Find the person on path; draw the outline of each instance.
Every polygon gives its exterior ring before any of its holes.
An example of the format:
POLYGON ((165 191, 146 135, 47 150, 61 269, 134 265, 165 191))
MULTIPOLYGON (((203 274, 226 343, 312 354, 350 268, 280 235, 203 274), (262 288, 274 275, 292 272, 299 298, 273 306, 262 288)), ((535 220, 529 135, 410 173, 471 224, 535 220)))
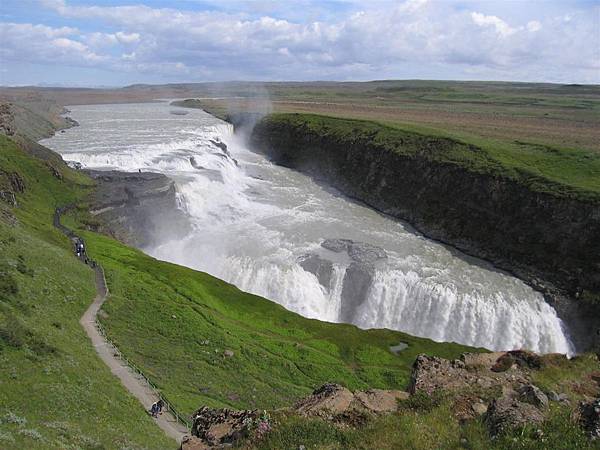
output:
POLYGON ((162 399, 159 399, 157 403, 157 407, 158 413, 156 414, 161 414, 162 412, 163 406, 164 408, 164 403, 162 399))
POLYGON ((152 417, 156 418, 158 415, 159 408, 158 403, 159 402, 156 402, 152 404, 150 411, 152 417))

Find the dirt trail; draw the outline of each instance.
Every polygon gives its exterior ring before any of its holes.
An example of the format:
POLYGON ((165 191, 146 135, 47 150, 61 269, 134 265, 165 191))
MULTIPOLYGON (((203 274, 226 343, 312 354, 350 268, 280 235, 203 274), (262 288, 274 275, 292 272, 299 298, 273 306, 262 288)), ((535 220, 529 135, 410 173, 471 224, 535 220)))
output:
MULTIPOLYGON (((91 340, 94 347, 101 359, 110 369, 113 374, 118 377, 122 384, 130 393, 134 395, 147 411, 159 398, 157 394, 143 377, 129 367, 119 356, 118 350, 104 338, 97 327, 96 322, 98 312, 108 296, 108 291, 103 270, 97 264, 94 268, 96 276, 96 297, 80 319, 80 323, 91 340)), ((168 410, 166 410, 153 421, 169 436, 181 443, 183 437, 189 433, 186 427, 177 421, 176 417, 168 410)), ((54 225, 72 239, 76 237, 73 232, 60 223, 60 216, 66 209, 57 209, 54 219, 54 225)))

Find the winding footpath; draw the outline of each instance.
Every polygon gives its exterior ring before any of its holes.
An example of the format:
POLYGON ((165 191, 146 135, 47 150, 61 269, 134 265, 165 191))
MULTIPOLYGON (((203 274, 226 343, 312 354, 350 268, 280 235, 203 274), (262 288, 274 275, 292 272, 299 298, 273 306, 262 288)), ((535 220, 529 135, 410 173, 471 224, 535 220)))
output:
MULTIPOLYGON (((98 312, 108 296, 108 291, 103 270, 100 265, 94 265, 96 290, 97 294, 93 302, 88 308, 80 319, 80 323, 86 332, 99 356, 128 391, 133 394, 148 412, 152 404, 159 400, 159 396, 146 379, 135 371, 124 361, 119 357, 120 353, 104 336, 99 329, 97 323, 98 312)), ((178 421, 174 414, 167 409, 154 420, 161 429, 170 437, 181 443, 184 436, 189 434, 187 428, 178 421)), ((78 238, 72 231, 60 223, 60 215, 71 208, 67 206, 56 210, 54 218, 54 226, 64 233, 73 241, 78 238)))

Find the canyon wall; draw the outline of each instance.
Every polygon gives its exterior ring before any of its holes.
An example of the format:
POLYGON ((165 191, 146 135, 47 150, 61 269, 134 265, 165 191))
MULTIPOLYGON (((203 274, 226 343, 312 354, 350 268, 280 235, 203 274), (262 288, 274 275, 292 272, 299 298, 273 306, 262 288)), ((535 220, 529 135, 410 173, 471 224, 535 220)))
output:
POLYGON ((356 127, 348 126, 353 121, 344 121, 347 132, 341 132, 335 118, 324 118, 317 128, 297 115, 270 115, 257 123, 250 137, 250 145, 258 151, 264 152, 276 163, 301 170, 380 211, 408 222, 425 235, 453 246, 469 254, 493 262, 497 267, 511 272, 542 292, 567 324, 578 349, 588 349, 598 345, 600 322, 600 202, 535 190, 513 178, 478 167, 474 169, 445 157, 457 145, 464 145, 464 152, 476 152, 482 149, 445 138, 403 132, 391 146, 394 134, 386 134, 387 127, 363 129, 358 122, 356 127))

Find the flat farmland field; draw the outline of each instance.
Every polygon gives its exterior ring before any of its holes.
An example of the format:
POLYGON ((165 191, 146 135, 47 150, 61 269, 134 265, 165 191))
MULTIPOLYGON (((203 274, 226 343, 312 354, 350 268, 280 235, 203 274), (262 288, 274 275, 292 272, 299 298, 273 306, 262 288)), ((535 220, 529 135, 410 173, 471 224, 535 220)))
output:
POLYGON ((251 86, 241 86, 233 90, 233 96, 247 98, 207 99, 201 100, 209 107, 224 110, 262 110, 268 107, 266 99, 270 102, 273 112, 293 112, 312 113, 349 118, 374 120, 391 124, 409 126, 427 133, 438 133, 468 140, 473 137, 508 142, 517 141, 600 152, 600 86, 488 82, 423 81, 376 81, 363 83, 265 83, 261 89, 251 86))

